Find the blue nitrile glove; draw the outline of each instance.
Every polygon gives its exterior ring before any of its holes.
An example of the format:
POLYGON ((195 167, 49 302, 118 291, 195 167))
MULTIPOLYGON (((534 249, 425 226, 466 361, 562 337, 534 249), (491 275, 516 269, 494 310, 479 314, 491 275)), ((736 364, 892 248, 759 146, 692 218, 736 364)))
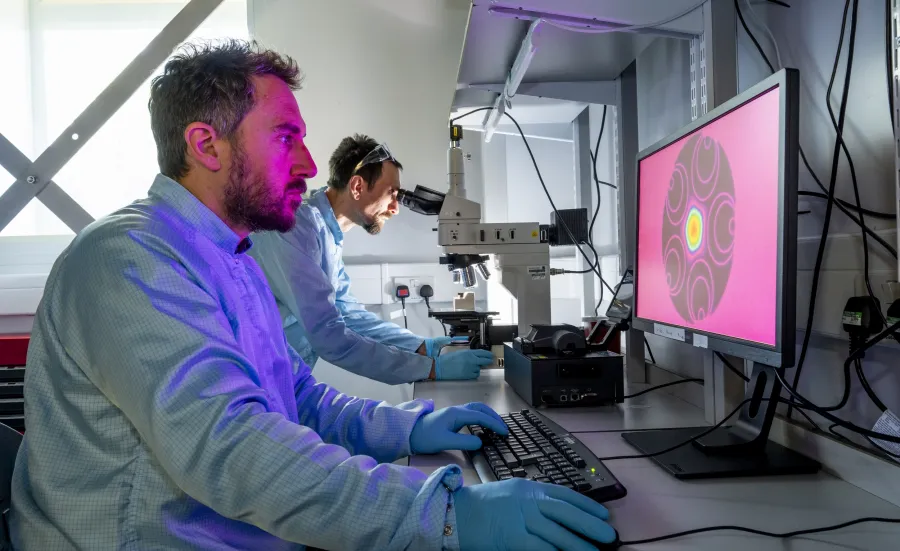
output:
POLYGON ((462 487, 453 494, 456 510, 458 540, 461 551, 541 550, 558 549, 568 551, 597 551, 595 547, 576 534, 583 534, 588 539, 601 543, 612 543, 617 537, 615 531, 607 522, 609 515, 606 508, 589 498, 563 486, 516 478, 462 487))
POLYGON ((493 354, 489 351, 480 349, 470 350, 472 349, 453 352, 438 356, 435 360, 435 376, 436 380, 449 380, 472 379, 478 378, 482 366, 493 364, 493 354))
POLYGON ((426 356, 433 358, 435 358, 439 355, 441 348, 451 343, 451 337, 443 336, 445 337, 427 338, 424 341, 426 349, 426 356))
POLYGON ((458 434, 459 430, 468 424, 477 424, 504 436, 509 434, 507 426, 496 412, 489 407, 481 403, 474 402, 459 406, 454 406, 438 410, 422 417, 415 424, 410 435, 410 447, 413 454, 431 454, 446 450, 478 450, 482 445, 481 440, 476 436, 469 434, 458 434))

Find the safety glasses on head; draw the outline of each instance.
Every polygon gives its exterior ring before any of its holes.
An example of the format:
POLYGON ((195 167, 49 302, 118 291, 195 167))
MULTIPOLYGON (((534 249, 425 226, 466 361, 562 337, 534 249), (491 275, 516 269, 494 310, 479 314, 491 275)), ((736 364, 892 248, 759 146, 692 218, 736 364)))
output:
POLYGON ((396 162, 396 160, 386 143, 380 144, 367 154, 354 168, 354 172, 356 172, 365 166, 372 164, 381 163, 388 160, 396 162))

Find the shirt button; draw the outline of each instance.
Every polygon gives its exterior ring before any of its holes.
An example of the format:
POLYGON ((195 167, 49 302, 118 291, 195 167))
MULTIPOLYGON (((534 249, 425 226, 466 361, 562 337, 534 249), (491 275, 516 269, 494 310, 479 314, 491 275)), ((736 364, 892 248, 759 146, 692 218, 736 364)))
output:
POLYGON ((443 534, 445 535, 443 536, 451 536, 453 532, 453 530, 452 526, 448 524, 449 525, 445 525, 443 534))

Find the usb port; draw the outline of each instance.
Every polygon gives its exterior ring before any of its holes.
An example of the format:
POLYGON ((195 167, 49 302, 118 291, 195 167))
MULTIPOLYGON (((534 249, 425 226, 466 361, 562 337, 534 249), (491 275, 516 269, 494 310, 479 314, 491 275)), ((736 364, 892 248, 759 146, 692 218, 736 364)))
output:
POLYGON ((511 239, 515 239, 515 230, 510 230, 510 237, 511 239))
POLYGON ((496 230, 496 239, 499 240, 501 239, 501 230, 496 230))

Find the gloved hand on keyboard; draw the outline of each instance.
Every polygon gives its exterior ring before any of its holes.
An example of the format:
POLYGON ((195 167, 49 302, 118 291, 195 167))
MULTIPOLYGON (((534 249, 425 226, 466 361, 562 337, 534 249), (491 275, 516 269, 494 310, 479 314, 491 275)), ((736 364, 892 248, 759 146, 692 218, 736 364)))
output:
POLYGON ((461 551, 482 551, 557 549, 568 551, 590 551, 596 548, 585 539, 608 544, 616 540, 616 532, 607 522, 609 515, 606 508, 589 498, 562 486, 514 478, 506 480, 462 487, 452 495, 456 509, 457 531, 461 551))
POLYGON ((424 340, 426 356, 433 358, 437 358, 439 356, 441 348, 451 343, 451 337, 443 336, 445 337, 427 338, 424 340))
POLYGON ((481 403, 474 402, 460 406, 453 406, 435 411, 420 418, 414 426, 410 436, 410 447, 413 454, 431 454, 446 450, 478 450, 482 445, 481 439, 473 435, 457 433, 462 428, 469 424, 479 425, 490 429, 497 433, 505 436, 509 434, 508 428, 497 413, 487 406, 481 403))
POLYGON ((438 356, 435 360, 435 378, 438 380, 450 380, 473 379, 478 378, 482 366, 490 365, 493 361, 493 355, 490 351, 479 349, 472 350, 467 349, 438 356))

